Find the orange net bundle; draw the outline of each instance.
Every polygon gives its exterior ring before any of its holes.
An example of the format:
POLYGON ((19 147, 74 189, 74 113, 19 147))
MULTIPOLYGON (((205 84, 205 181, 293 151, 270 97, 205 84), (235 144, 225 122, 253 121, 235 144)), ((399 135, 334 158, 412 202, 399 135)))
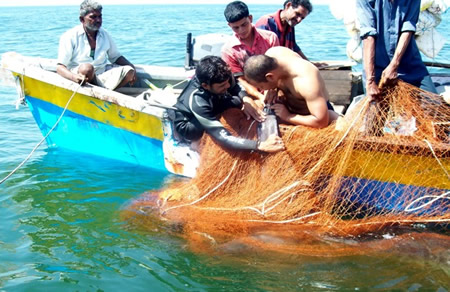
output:
MULTIPOLYGON (((349 110, 344 118, 324 129, 313 129, 308 127, 280 125, 281 135, 287 150, 274 154, 267 154, 232 151, 226 151, 205 135, 201 145, 201 164, 196 177, 191 180, 171 184, 161 191, 146 194, 129 206, 124 214, 126 218, 145 226, 153 226, 156 218, 161 219, 181 233, 196 246, 223 244, 238 239, 252 246, 311 254, 322 254, 322 248, 329 251, 329 246, 305 245, 305 242, 316 241, 315 237, 330 236, 341 237, 358 236, 393 225, 410 225, 414 223, 436 223, 445 229, 450 219, 450 107, 440 97, 399 81, 397 85, 385 88, 381 102, 372 103, 365 99, 349 110)), ((256 123, 248 122, 240 111, 232 110, 225 113, 222 122, 236 135, 255 139, 256 123)), ((336 245, 333 252, 350 253, 348 245, 336 245)))

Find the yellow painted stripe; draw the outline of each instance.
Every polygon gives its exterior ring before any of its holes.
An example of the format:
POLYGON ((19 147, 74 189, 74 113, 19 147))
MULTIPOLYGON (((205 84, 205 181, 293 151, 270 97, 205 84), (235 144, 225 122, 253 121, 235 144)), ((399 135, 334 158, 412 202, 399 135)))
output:
MULTIPOLYGON (((67 110, 75 113, 111 126, 129 131, 152 139, 163 140, 163 130, 162 121, 157 117, 120 106, 110 102, 104 101, 82 94, 77 93, 72 100, 67 110)), ((73 92, 69 90, 28 77, 24 77, 24 82, 26 89, 24 94, 51 103, 64 109, 73 92)))
POLYGON ((346 169, 344 175, 354 177, 408 185, 446 189, 450 189, 450 181, 444 170, 450 173, 450 158, 445 158, 440 160, 443 166, 441 167, 435 158, 431 157, 416 156, 412 155, 396 154, 355 150, 349 160, 349 165, 346 169))
MULTIPOLYGON (((447 176, 435 158, 418 156, 354 150, 349 160, 349 164, 342 175, 360 178, 400 184, 447 189, 450 189, 450 182, 447 176)), ((132 110, 82 94, 76 94, 68 108, 68 110, 91 119, 147 137, 163 141, 162 123, 159 118, 132 110)), ((25 77, 26 95, 28 95, 64 108, 73 92, 32 78, 25 77)), ((444 168, 450 173, 450 158, 440 159, 444 168)))

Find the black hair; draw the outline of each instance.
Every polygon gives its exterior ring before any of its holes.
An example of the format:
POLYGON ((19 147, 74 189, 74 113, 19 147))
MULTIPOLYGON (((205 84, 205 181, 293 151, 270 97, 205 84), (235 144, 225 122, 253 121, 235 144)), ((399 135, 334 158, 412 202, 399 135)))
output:
POLYGON ((228 23, 232 23, 240 20, 244 18, 249 16, 249 12, 248 7, 244 2, 240 1, 233 1, 227 5, 224 11, 224 16, 228 23))
POLYGON ((254 55, 249 58, 246 62, 244 66, 244 74, 246 78, 253 80, 257 82, 268 82, 265 75, 278 67, 278 63, 274 58, 264 55, 254 55))
POLYGON ((231 71, 229 67, 220 57, 214 56, 209 55, 202 58, 199 62, 196 68, 196 76, 200 83, 204 83, 210 85, 217 83, 221 83, 225 81, 230 79, 232 75, 231 71))
POLYGON ((286 8, 287 3, 291 3, 292 7, 295 8, 296 8, 301 5, 302 6, 307 10, 308 10, 308 13, 311 13, 313 9, 313 7, 309 0, 286 0, 283 5, 284 8, 286 8))

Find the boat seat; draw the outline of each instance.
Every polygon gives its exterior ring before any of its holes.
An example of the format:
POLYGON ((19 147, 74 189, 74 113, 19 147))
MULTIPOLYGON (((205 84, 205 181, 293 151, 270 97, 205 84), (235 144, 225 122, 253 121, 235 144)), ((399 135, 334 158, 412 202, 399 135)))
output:
POLYGON ((177 90, 170 87, 167 87, 163 89, 147 89, 135 97, 138 99, 142 99, 154 105, 163 107, 168 108, 173 108, 176 102, 180 92, 177 90))
POLYGON ((139 96, 139 95, 148 90, 148 88, 134 87, 122 87, 115 90, 115 91, 119 92, 123 94, 135 97, 139 96))

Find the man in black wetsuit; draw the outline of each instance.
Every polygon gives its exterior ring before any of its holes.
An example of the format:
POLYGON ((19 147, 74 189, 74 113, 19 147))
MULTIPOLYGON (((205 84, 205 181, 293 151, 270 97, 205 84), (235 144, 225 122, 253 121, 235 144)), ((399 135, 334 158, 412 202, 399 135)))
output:
POLYGON ((230 69, 226 63, 220 58, 215 56, 205 56, 198 64, 195 75, 181 94, 175 107, 178 109, 174 123, 176 131, 187 140, 194 141, 200 139, 205 131, 215 140, 221 145, 229 149, 250 150, 259 150, 265 152, 276 152, 284 149, 284 144, 280 137, 273 135, 263 142, 236 137, 226 130, 218 118, 219 115, 229 108, 243 108, 244 112, 249 116, 254 109, 249 109, 250 104, 245 103, 244 106, 242 100, 246 93, 234 79, 230 69))

